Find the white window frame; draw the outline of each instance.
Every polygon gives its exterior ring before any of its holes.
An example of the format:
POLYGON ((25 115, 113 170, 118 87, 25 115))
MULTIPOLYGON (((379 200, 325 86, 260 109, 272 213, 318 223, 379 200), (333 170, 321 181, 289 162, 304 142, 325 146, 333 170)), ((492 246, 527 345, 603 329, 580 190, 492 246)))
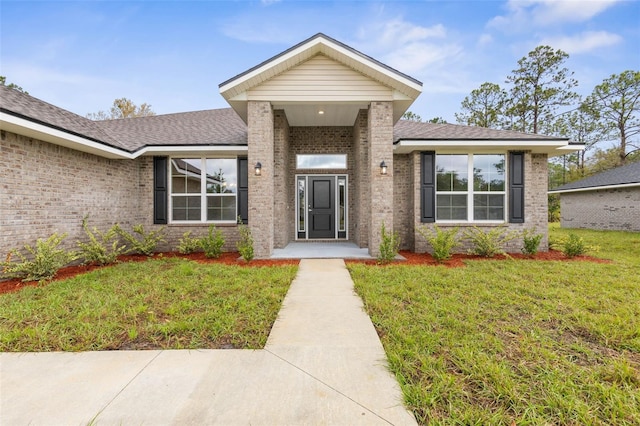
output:
POLYGON ((348 167, 348 158, 347 154, 338 153, 334 154, 326 153, 320 154, 296 154, 296 170, 346 170, 348 167), (331 167, 324 164, 313 167, 307 167, 303 164, 300 164, 304 158, 314 158, 318 159, 323 158, 338 157, 342 160, 344 164, 342 164, 337 167, 331 167))
POLYGON ((210 197, 231 197, 231 194, 212 194, 206 192, 206 160, 231 159, 236 160, 236 179, 239 180, 238 174, 239 170, 237 163, 237 157, 217 156, 182 156, 178 157, 171 157, 168 165, 169 187, 168 207, 169 211, 169 224, 236 224, 238 215, 238 192, 232 193, 235 200, 234 204, 235 212, 233 220, 207 220, 207 199, 210 197), (173 185, 172 162, 177 159, 181 160, 188 159, 199 159, 201 163, 201 176, 200 193, 173 194, 173 185), (200 220, 174 220, 173 215, 173 196, 186 197, 199 195, 201 201, 200 210, 200 220))
POLYGON ((436 223, 466 223, 489 224, 505 224, 508 220, 508 201, 507 197, 508 179, 508 157, 507 153, 500 152, 486 153, 481 152, 464 154, 452 152, 437 152, 435 162, 436 166, 435 187, 435 209, 436 223), (474 191, 473 170, 473 163, 474 155, 503 155, 505 159, 504 182, 504 191, 474 191), (446 155, 467 155, 467 175, 469 178, 466 191, 438 191, 437 186, 437 172, 438 156, 443 156, 446 155), (503 195, 503 220, 474 220, 474 209, 473 196, 476 195, 503 195), (437 218, 438 199, 438 195, 464 195, 467 197, 467 219, 442 220, 437 218))

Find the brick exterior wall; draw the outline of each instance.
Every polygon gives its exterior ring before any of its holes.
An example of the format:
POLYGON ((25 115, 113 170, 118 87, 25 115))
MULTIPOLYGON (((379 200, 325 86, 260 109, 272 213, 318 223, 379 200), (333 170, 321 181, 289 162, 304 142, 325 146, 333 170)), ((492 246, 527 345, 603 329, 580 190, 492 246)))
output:
MULTIPOLYGON (((269 257, 274 247, 283 247, 295 238, 295 174, 347 174, 349 178, 349 239, 376 255, 380 242, 380 228, 383 220, 389 231, 396 230, 401 238, 401 248, 422 252, 428 251, 427 243, 417 230, 420 224, 420 153, 393 156, 391 105, 385 102, 373 103, 370 110, 361 110, 353 127, 289 127, 283 111, 273 112, 268 102, 249 102, 249 224, 254 235, 256 257, 269 257), (296 170, 296 154, 317 154, 322 153, 347 153, 348 170, 296 170), (256 177, 251 169, 258 160, 263 164, 262 176, 256 177), (390 172, 382 177, 379 165, 384 159, 390 172)), ((10 249, 34 243, 39 238, 45 238, 56 232, 69 234, 64 246, 75 249, 77 240, 85 238, 81 225, 82 218, 88 213, 91 225, 104 230, 117 223, 130 230, 133 225, 140 223, 148 230, 162 228, 153 224, 153 157, 142 157, 136 160, 111 160, 3 131, 0 138, 0 258, 4 258, 10 249)), ((632 188, 624 190, 598 191, 587 193, 564 194, 562 198, 563 226, 639 230, 637 207, 640 203, 640 189, 632 188), (627 214, 627 220, 612 219, 614 214, 627 214), (571 208, 578 211, 571 222, 567 212, 571 208), (584 215, 586 225, 577 225, 580 213, 584 215)), ((521 231, 525 228, 534 228, 545 236, 540 249, 547 250, 547 155, 527 153, 525 157, 525 224, 508 224, 508 229, 521 231)), ((191 231, 196 235, 205 235, 209 224, 191 225, 172 224, 164 227, 167 242, 158 245, 158 251, 174 250, 184 232, 191 231)), ((226 237, 225 251, 233 251, 239 236, 236 225, 216 225, 226 237)), ((523 245, 520 238, 511 242, 507 250, 517 253, 523 245)), ((460 224, 461 229, 474 224, 460 224)))
POLYGON ((274 111, 274 179, 275 183, 274 190, 274 244, 275 248, 284 248, 294 237, 294 216, 295 205, 294 184, 290 168, 290 160, 292 156, 295 161, 295 155, 291 155, 290 140, 290 129, 285 112, 281 110, 274 111))
POLYGON ((1 131, 0 139, 0 258, 4 259, 11 249, 21 248, 26 244, 34 244, 37 239, 46 238, 55 232, 69 234, 63 244, 66 249, 76 249, 76 240, 85 238, 81 223, 84 215, 89 215, 89 224, 104 230, 117 221, 127 229, 141 220, 138 198, 139 175, 137 162, 129 160, 111 160, 8 132, 1 131))
POLYGON ((254 241, 254 251, 256 258, 267 258, 271 256, 274 245, 274 193, 281 189, 276 186, 274 166, 274 115, 271 104, 265 101, 248 101, 248 162, 251 168, 259 161, 262 165, 262 176, 257 176, 253 173, 249 173, 248 180, 248 220, 254 241))
POLYGON ((640 231, 640 186, 614 189, 605 189, 564 193, 560 194, 561 214, 561 227, 566 228, 581 228, 607 230, 640 231))
MULTIPOLYGON (((117 222, 126 230, 131 231, 133 225, 142 224, 147 231, 164 228, 166 242, 158 244, 158 251, 174 251, 184 232, 192 231, 194 236, 206 235, 209 225, 153 225, 153 157, 142 157, 136 160, 111 160, 8 132, 2 131, 0 136, 0 258, 4 259, 10 250, 16 248, 22 249, 25 244, 34 245, 37 239, 46 238, 55 232, 68 234, 62 245, 67 249, 76 249, 78 240, 86 241, 86 236, 81 226, 82 218, 89 214, 89 225, 104 231, 117 222)), ((224 250, 234 252, 238 234, 236 225, 218 225, 226 240, 224 250)))
MULTIPOLYGON (((548 231, 547 222, 548 218, 547 177, 547 155, 526 153, 525 158, 525 223, 504 223, 507 231, 516 231, 520 236, 524 229, 535 229, 536 233, 544 235, 538 250, 543 251, 548 251, 548 231)), ((415 238, 413 250, 418 253, 431 252, 431 248, 424 238, 418 231, 419 226, 433 229, 434 223, 421 223, 420 218, 420 152, 413 152, 412 163, 414 168, 413 189, 414 198, 413 202, 414 210, 415 238)), ((457 224, 437 224, 440 229, 450 229, 458 226, 461 237, 466 228, 477 227, 483 229, 490 229, 501 225, 493 224, 471 223, 462 222, 457 224)), ((512 253, 520 252, 523 245, 522 238, 519 237, 507 243, 505 250, 512 253)), ((472 246, 464 240, 457 251, 462 252, 467 251, 472 246)))
POLYGON ((371 213, 369 223, 369 252, 374 257, 379 254, 379 247, 382 241, 381 234, 381 227, 383 223, 389 232, 393 232, 394 188, 393 184, 394 176, 393 151, 393 106, 391 102, 372 102, 369 109, 368 120, 368 128, 369 152, 368 170, 364 169, 362 173, 369 173, 370 185, 370 200, 363 199, 362 203, 369 206, 371 213), (380 173, 380 164, 383 160, 388 167, 388 172, 385 176, 380 173))
POLYGON ((355 191, 351 193, 350 199, 357 198, 358 202, 354 203, 354 209, 352 210, 351 221, 354 230, 353 237, 354 242, 361 248, 365 248, 369 247, 369 224, 371 211, 367 202, 370 198, 370 176, 367 171, 369 162, 368 139, 368 110, 360 110, 353 127, 354 180, 353 178, 355 191))
POLYGON ((413 166, 411 153, 403 155, 394 155, 393 165, 394 165, 393 175, 394 191, 394 230, 398 233, 401 243, 400 250, 412 250, 414 246, 414 232, 413 210, 414 206, 413 199, 413 190, 414 186, 413 179, 413 166))

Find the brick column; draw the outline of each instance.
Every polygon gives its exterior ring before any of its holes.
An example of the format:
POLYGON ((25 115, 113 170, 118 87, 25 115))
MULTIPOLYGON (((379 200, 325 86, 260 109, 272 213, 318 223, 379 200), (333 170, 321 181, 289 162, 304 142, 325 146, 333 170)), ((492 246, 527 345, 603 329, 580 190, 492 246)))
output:
POLYGON ((274 114, 270 103, 265 101, 248 101, 248 162, 249 166, 248 183, 248 219, 254 242, 254 251, 256 258, 266 258, 271 256, 274 245, 274 194, 276 189, 274 183, 274 114), (261 176, 255 176, 254 166, 259 161, 262 165, 261 176))
POLYGON ((372 102, 369 109, 368 120, 369 157, 368 170, 370 178, 370 205, 369 232, 369 251, 372 256, 378 256, 381 240, 381 228, 383 221, 388 232, 393 232, 393 214, 394 207, 393 186, 393 107, 391 102, 372 102), (383 160, 387 166, 387 175, 381 175, 380 164, 383 160))
POLYGON ((289 176, 290 140, 289 134, 290 128, 284 110, 275 110, 274 115, 274 179, 276 191, 274 191, 274 248, 283 248, 293 239, 292 235, 295 224, 295 219, 293 213, 294 197, 293 192, 294 182, 289 176))
POLYGON ((354 177, 349 179, 354 179, 354 185, 355 193, 349 196, 350 200, 355 200, 354 204, 355 208, 350 217, 355 223, 353 239, 359 247, 364 248, 369 247, 369 233, 368 233, 370 217, 370 192, 368 138, 368 110, 360 110, 354 124, 353 137, 354 177))

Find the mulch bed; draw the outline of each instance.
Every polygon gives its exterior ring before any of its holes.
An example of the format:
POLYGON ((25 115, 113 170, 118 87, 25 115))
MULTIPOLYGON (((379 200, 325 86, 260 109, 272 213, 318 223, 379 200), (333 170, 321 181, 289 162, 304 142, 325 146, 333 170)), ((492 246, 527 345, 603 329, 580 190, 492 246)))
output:
MULTIPOLYGON (((398 253, 407 260, 397 260, 391 263, 391 265, 442 265, 448 267, 465 267, 464 261, 494 261, 505 260, 509 258, 537 261, 585 261, 599 263, 610 263, 610 260, 603 259, 587 256, 577 256, 573 258, 566 257, 562 252, 555 250, 550 250, 547 252, 540 252, 533 256, 528 256, 521 253, 512 253, 507 256, 500 255, 490 258, 469 254, 453 254, 449 260, 439 263, 428 253, 416 253, 408 251, 401 251, 398 253)), ((378 265, 377 260, 368 260, 348 259, 346 263, 363 263, 369 265, 378 265)))
MULTIPOLYGON (((216 264, 234 265, 246 267, 256 267, 286 265, 297 265, 300 261, 296 259, 256 259, 249 262, 244 261, 237 252, 230 252, 224 253, 217 259, 205 257, 204 253, 196 253, 185 255, 173 252, 158 253, 150 257, 143 255, 124 255, 119 257, 119 262, 140 261, 145 261, 151 258, 168 258, 177 257, 191 260, 205 264, 216 264)), ((443 265, 447 267, 465 267, 464 261, 472 260, 477 261, 491 261, 506 260, 507 256, 497 256, 489 258, 466 254, 455 254, 447 261, 439 263, 428 253, 420 254, 407 251, 399 251, 406 260, 392 262, 393 265, 443 265)), ((528 256, 518 253, 510 254, 509 257, 513 259, 523 259, 535 261, 586 261, 600 263, 608 263, 612 261, 588 256, 579 256, 572 258, 567 258, 561 251, 551 250, 547 252, 541 252, 533 256, 528 256)), ((104 267, 95 265, 75 265, 60 269, 53 281, 61 280, 104 267)), ((23 282, 19 279, 0 281, 0 294, 14 292, 28 286, 36 286, 40 284, 35 281, 23 282)), ((345 263, 358 263, 370 265, 378 265, 377 260, 369 260, 347 259, 345 263)))
MULTIPOLYGON (((136 262, 145 261, 149 259, 168 258, 178 257, 195 261, 199 263, 208 264, 216 264, 235 265, 245 267, 256 267, 286 265, 298 265, 299 259, 255 259, 250 262, 244 261, 237 252, 228 252, 224 253, 218 258, 208 258, 202 253, 194 253, 185 255, 175 252, 166 252, 164 253, 157 253, 152 256, 140 255, 123 255, 118 257, 118 262, 136 262)), ((74 276, 94 270, 110 266, 86 265, 76 265, 65 267, 59 270, 55 277, 52 281, 56 281, 74 277, 74 276)), ((10 280, 0 281, 0 294, 14 292, 28 286, 38 286, 39 282, 36 281, 24 282, 20 279, 12 279, 10 280)))

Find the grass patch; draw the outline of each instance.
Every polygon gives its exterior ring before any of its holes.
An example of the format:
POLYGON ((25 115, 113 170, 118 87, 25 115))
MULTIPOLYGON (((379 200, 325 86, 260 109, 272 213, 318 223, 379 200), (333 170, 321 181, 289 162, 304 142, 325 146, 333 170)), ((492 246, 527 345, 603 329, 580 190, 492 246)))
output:
POLYGON ((0 351, 8 352, 31 351, 79 351, 129 349, 263 348, 296 270, 297 266, 247 268, 215 264, 203 264, 181 259, 162 259, 120 264, 39 287, 25 288, 21 291, 0 296, 0 351))
MULTIPOLYGON (((480 261, 467 262, 467 268, 447 268, 440 266, 400 266, 376 267, 354 264, 348 266, 359 293, 380 335, 393 372, 399 380, 408 406, 422 424, 640 424, 640 258, 640 233, 571 230, 587 242, 602 247, 597 256, 613 260, 613 263, 569 262, 533 262, 524 260, 480 261)), ((551 227, 551 237, 569 234, 567 230, 551 227)))

